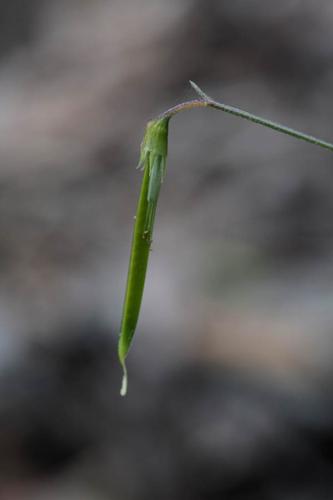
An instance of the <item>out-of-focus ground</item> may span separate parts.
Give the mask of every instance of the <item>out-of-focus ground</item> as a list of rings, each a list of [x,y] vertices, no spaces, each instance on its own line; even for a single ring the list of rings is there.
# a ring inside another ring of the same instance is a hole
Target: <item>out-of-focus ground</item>
[[[164,500],[324,500],[333,498],[333,404],[331,391],[333,346],[333,154],[212,110],[196,110],[176,117],[171,124],[168,172],[161,195],[142,314],[129,360],[130,386],[127,399],[119,398],[121,373],[116,358],[116,344],[127,271],[132,225],[141,177],[136,168],[139,146],[147,119],[193,95],[187,80],[194,80],[217,99],[330,140],[333,121],[332,89],[333,77],[333,9],[330,0],[201,1],[197,0],[93,0],[5,0],[1,5],[0,68],[0,500]]]

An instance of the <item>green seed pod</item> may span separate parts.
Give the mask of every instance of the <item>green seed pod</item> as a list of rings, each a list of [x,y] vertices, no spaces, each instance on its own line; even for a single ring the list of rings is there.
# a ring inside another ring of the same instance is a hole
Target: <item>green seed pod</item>
[[[210,107],[245,119],[320,147],[333,151],[333,144],[274,122],[237,108],[217,101],[211,98],[200,89],[194,82],[190,83],[199,96],[199,99],[185,102],[172,107],[157,119],[149,122],[142,142],[139,166],[144,170],[144,174],[140,194],[135,221],[130,259],[118,348],[119,358],[124,371],[123,383],[120,394],[125,395],[127,390],[127,377],[125,361],[136,327],[140,310],[150,249],[152,240],[152,233],[160,188],[165,175],[168,144],[168,128],[170,118],[181,111],[199,108]]]
[[[124,372],[121,395],[125,395],[127,391],[127,375],[125,362],[135,331],[140,311],[152,238],[152,233],[160,188],[165,174],[168,145],[168,132],[169,118],[161,118],[148,123],[142,144],[139,165],[144,171],[143,179],[136,213],[127,283],[122,316],[118,350],[119,358]]]

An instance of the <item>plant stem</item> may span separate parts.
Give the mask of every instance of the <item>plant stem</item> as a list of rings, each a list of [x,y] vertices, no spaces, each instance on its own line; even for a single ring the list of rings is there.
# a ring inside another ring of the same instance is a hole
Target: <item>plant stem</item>
[[[159,118],[164,118],[171,117],[181,111],[186,110],[203,107],[210,107],[233,115],[261,125],[279,132],[329,150],[333,152],[333,144],[308,134],[303,133],[291,128],[270,120],[266,119],[232,106],[221,103],[213,99],[203,92],[195,83],[191,81],[191,85],[195,91],[199,94],[200,98],[199,100],[193,100],[185,102],[171,108],[162,114],[161,114]]]
[[[170,118],[182,111],[189,110],[197,108],[207,107],[210,106],[210,102],[200,99],[201,100],[196,99],[196,100],[187,101],[177,105],[171,108],[159,115],[157,119]]]

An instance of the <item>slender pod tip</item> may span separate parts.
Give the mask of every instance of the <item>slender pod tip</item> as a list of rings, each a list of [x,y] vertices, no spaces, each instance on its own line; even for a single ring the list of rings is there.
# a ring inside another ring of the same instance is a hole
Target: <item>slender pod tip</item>
[[[125,358],[126,360],[126,355],[128,351],[128,347],[124,345],[124,338],[122,335],[119,340],[118,350],[118,354],[120,362],[123,372],[120,394],[122,396],[126,396],[128,387],[128,378],[126,365]]]
[[[123,373],[122,382],[121,386],[120,395],[123,397],[127,395],[128,383],[128,379],[126,366],[124,362],[122,363]]]

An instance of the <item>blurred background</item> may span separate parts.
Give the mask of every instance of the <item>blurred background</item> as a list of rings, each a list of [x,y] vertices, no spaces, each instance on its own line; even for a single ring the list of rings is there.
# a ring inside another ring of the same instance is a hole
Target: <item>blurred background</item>
[[[192,79],[213,97],[328,140],[332,139],[333,109],[331,94],[333,79],[333,4],[328,0],[203,1],[197,0],[5,0],[1,1],[0,58],[0,500],[219,500],[324,500],[333,498],[333,400],[331,392],[333,347],[333,175],[332,154],[214,110],[195,110],[178,116],[171,122],[168,173],[160,196],[154,240],[140,321],[128,362],[130,377],[128,398],[119,398],[121,372],[115,354],[125,286],[133,220],[142,174],[135,169],[146,121],[169,107],[194,96],[187,80]]]

